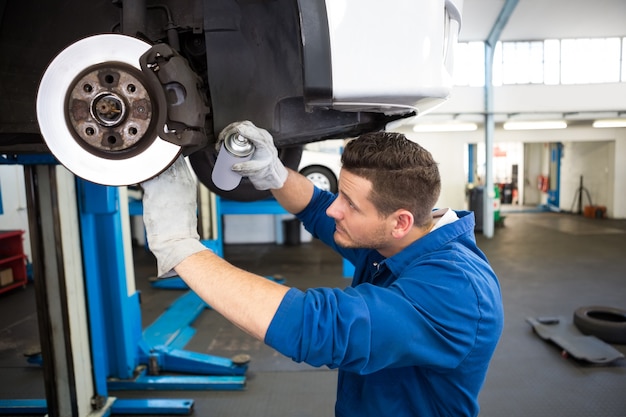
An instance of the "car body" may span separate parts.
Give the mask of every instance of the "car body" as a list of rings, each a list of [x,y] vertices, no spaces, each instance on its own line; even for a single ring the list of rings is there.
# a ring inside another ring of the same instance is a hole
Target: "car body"
[[[199,179],[212,190],[227,198],[244,201],[265,198],[268,192],[257,192],[246,179],[233,191],[224,192],[213,185],[211,175],[216,159],[218,133],[231,122],[247,119],[271,132],[284,164],[297,168],[304,144],[332,138],[348,138],[423,114],[446,100],[452,87],[453,56],[461,21],[462,0],[362,0],[358,2],[310,0],[139,0],[49,1],[25,0],[3,4],[0,34],[0,134],[0,150],[5,155],[32,153],[52,153],[58,161],[83,178],[106,185],[125,185],[148,179],[166,169],[181,152],[188,156]]]

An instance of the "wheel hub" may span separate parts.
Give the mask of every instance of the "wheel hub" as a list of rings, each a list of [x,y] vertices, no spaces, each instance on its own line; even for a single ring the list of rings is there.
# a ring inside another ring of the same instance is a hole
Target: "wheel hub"
[[[74,134],[84,145],[97,151],[112,152],[123,151],[135,146],[140,139],[148,136],[153,117],[152,103],[148,92],[140,80],[136,70],[127,66],[119,65],[119,68],[95,69],[88,71],[78,79],[69,94],[68,105],[69,120]]]

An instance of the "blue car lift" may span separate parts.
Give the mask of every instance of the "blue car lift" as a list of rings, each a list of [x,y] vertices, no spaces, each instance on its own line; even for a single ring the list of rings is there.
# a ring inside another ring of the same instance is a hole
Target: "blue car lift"
[[[135,291],[131,271],[125,264],[128,239],[124,239],[123,220],[129,210],[120,204],[120,192],[118,188],[98,185],[76,178],[75,187],[78,211],[87,314],[94,396],[86,400],[91,409],[89,416],[105,416],[117,414],[190,414],[193,407],[193,399],[119,399],[109,396],[109,390],[240,390],[244,388],[247,363],[235,363],[229,359],[183,350],[196,331],[190,325],[202,311],[209,307],[191,291],[187,291],[151,325],[142,331],[139,292]],[[79,401],[75,392],[82,391],[77,377],[63,373],[66,368],[69,372],[75,368],[71,361],[76,352],[57,353],[54,345],[46,349],[47,340],[56,338],[55,334],[47,334],[40,324],[44,373],[54,382],[46,386],[46,400],[0,400],[0,415],[47,414],[51,417],[69,415],[62,409],[70,408],[72,417],[82,417]],[[12,159],[0,158],[0,163],[33,164],[25,169],[26,183],[32,188],[27,191],[34,196],[35,203],[29,202],[29,219],[37,220],[36,241],[42,241],[39,257],[48,259],[46,245],[57,254],[62,251],[54,242],[59,236],[58,213],[63,190],[58,190],[56,164],[55,159],[43,160],[38,155],[33,162],[27,158]],[[50,307],[50,312],[38,307],[39,322],[53,323],[69,321],[66,293],[62,292],[56,306]],[[42,276],[35,276],[37,300],[45,299],[50,280],[44,271],[63,270],[64,266],[41,264],[38,269]],[[66,382],[70,380],[68,389],[58,389],[56,381]],[[63,328],[68,335],[61,337],[61,345],[68,344],[70,330]],[[34,218],[33,213],[43,210],[45,219]],[[55,277],[59,282],[61,289],[65,286],[64,277]],[[60,359],[68,359],[68,364],[53,364]],[[60,308],[62,319],[52,318]],[[48,229],[55,229],[57,236],[51,236]],[[207,242],[208,247],[215,242]]]
[[[79,189],[84,197],[81,202],[81,222],[83,233],[83,241],[89,243],[83,246],[86,262],[93,265],[104,264],[87,273],[87,281],[101,284],[100,288],[94,288],[95,296],[108,297],[108,291],[113,291],[112,298],[102,300],[113,308],[117,302],[119,307],[111,309],[120,317],[115,317],[111,323],[103,323],[103,327],[109,332],[107,336],[109,347],[115,351],[116,363],[110,364],[109,375],[116,375],[108,383],[109,388],[114,390],[131,389],[243,389],[247,364],[234,364],[232,360],[204,354],[184,351],[183,348],[196,332],[191,325],[202,311],[209,307],[192,291],[187,291],[154,322],[140,334],[132,329],[133,323],[140,323],[138,292],[127,297],[126,274],[122,269],[124,265],[124,248],[121,232],[121,212],[118,188],[106,187],[79,180]],[[171,372],[206,375],[201,377],[155,375],[164,372]],[[112,274],[119,277],[123,285],[118,289],[113,283]],[[125,332],[119,329],[120,321],[129,327]],[[95,313],[104,320],[110,320],[109,315]],[[117,265],[119,271],[106,271],[112,265]],[[102,270],[106,270],[105,279],[99,279]],[[209,247],[214,242],[202,241]],[[126,346],[125,352],[115,347]],[[137,375],[137,366],[142,372]],[[117,338],[123,343],[115,343]],[[89,279],[92,273],[94,280]]]

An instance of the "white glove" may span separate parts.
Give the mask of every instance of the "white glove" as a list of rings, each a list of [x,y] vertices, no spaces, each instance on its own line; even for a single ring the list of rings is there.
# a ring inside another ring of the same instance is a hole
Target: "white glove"
[[[144,191],[143,200],[143,219],[146,230],[148,245],[157,260],[158,277],[162,278],[175,275],[173,268],[186,258],[191,255],[207,248],[199,240],[199,235],[197,231],[197,187],[195,179],[191,174],[184,159],[181,155],[173,165],[159,175],[141,184]]]
[[[257,190],[280,189],[284,184],[288,175],[288,171],[279,159],[277,150],[272,137],[268,131],[257,127],[252,123],[248,121],[231,123],[220,132],[218,139],[218,149],[224,139],[232,134],[238,133],[252,142],[255,146],[255,150],[250,160],[245,162],[237,163],[232,166],[232,170],[243,176],[247,177]]]

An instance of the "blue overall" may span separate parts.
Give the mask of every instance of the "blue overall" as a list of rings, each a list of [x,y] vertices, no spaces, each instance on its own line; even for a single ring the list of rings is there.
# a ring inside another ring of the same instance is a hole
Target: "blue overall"
[[[503,327],[503,312],[499,283],[484,254],[477,248],[474,235],[474,215],[469,212],[457,212],[459,219],[433,231],[390,258],[383,257],[377,251],[368,249],[346,249],[338,247],[333,240],[334,220],[325,215],[325,211],[335,198],[332,194],[316,189],[311,203],[297,216],[313,235],[330,246],[355,265],[355,273],[351,286],[345,289],[318,288],[305,291],[289,289],[268,329],[265,342],[294,361],[338,369],[338,383],[335,416],[375,417],[388,416],[477,416],[479,411],[477,398]]]

